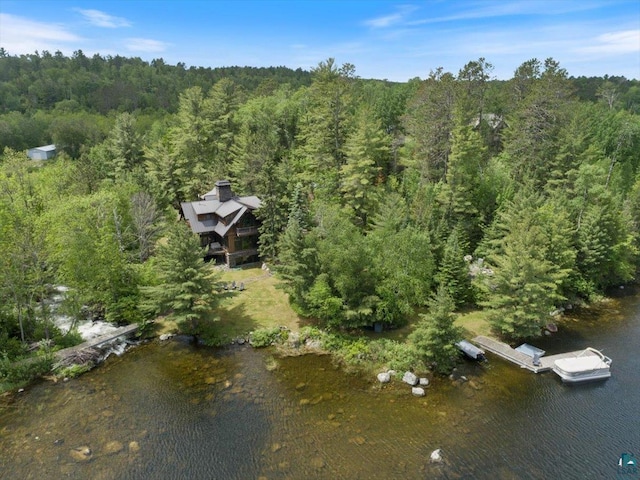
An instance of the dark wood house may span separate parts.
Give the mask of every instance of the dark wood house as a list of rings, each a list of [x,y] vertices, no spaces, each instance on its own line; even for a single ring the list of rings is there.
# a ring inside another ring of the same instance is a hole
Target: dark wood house
[[[254,262],[258,261],[258,229],[260,224],[254,213],[261,205],[260,199],[255,196],[235,196],[232,191],[230,181],[220,180],[215,183],[214,189],[203,195],[199,201],[181,203],[181,214],[188,223],[193,232],[200,236],[202,246],[207,248],[205,257],[224,263],[231,267],[241,264]]]

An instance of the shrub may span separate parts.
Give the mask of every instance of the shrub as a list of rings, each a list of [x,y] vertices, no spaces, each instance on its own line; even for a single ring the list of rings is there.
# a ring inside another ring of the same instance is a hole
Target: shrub
[[[91,370],[92,366],[89,362],[85,364],[75,364],[70,366],[57,369],[55,372],[58,377],[66,378],[74,378],[90,370]]]
[[[83,338],[77,330],[72,330],[65,334],[59,332],[53,337],[54,343],[57,347],[66,348],[74,346],[79,344],[83,342]]]
[[[5,388],[8,389],[23,385],[49,372],[52,367],[52,359],[50,355],[42,356],[41,355],[15,362],[10,361],[6,356],[0,360],[0,380]]]
[[[285,341],[288,337],[288,331],[284,330],[279,327],[274,327],[272,328],[268,328],[251,331],[249,343],[254,347],[259,348],[270,346]]]
[[[416,350],[412,345],[387,339],[379,339],[371,342],[369,348],[370,357],[372,362],[381,367],[398,371],[417,370],[426,370],[424,363]]]

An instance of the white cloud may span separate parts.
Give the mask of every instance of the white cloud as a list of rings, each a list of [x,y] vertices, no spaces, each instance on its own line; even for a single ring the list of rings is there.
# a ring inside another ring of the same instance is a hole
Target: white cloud
[[[438,23],[451,22],[462,20],[472,20],[505,17],[510,16],[548,16],[568,14],[606,7],[606,3],[601,0],[587,1],[583,0],[577,1],[566,0],[562,1],[552,0],[526,0],[521,1],[480,2],[460,3],[462,4],[451,3],[453,7],[450,14],[415,20],[407,23],[412,26]],[[459,4],[462,8],[456,9]]]
[[[602,34],[595,38],[593,44],[585,47],[579,48],[578,51],[584,53],[622,54],[640,52],[640,29],[634,30],[626,30],[615,32],[610,32]]]
[[[92,9],[76,9],[90,24],[98,27],[111,28],[129,27],[132,24],[127,20],[123,18],[113,16],[101,11]]]
[[[27,54],[33,53],[37,50],[47,50],[51,51],[68,49],[73,47],[65,45],[71,42],[80,42],[82,38],[69,31],[62,25],[33,21],[22,17],[9,14],[0,13],[0,24],[2,33],[0,37],[0,45],[12,55]]]
[[[136,52],[147,52],[151,53],[162,52],[166,50],[169,44],[165,42],[150,39],[138,38],[130,38],[126,40],[126,48],[131,51]]]
[[[363,21],[364,25],[374,28],[384,28],[402,23],[406,21],[406,17],[417,9],[418,7],[410,5],[402,5],[397,8],[397,12],[395,13],[370,19]]]

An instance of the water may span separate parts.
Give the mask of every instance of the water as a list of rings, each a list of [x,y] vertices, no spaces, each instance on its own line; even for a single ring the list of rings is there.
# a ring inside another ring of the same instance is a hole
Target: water
[[[65,286],[56,286],[53,293],[47,302],[52,314],[53,323],[59,328],[62,333],[67,333],[74,327],[84,341],[91,340],[100,336],[116,331],[118,327],[109,322],[88,320],[77,320],[67,315],[60,313],[60,308],[65,298],[66,293],[69,289]]]
[[[400,381],[382,387],[372,379],[343,373],[325,356],[276,358],[268,351],[239,346],[226,350],[194,349],[186,341],[154,342],[134,347],[123,357],[111,357],[99,368],[70,382],[36,384],[0,410],[0,478],[188,479],[420,479],[428,478],[529,479],[639,478],[639,475],[618,475],[616,466],[622,452],[632,452],[640,461],[640,357],[640,296],[622,298],[568,320],[559,333],[535,343],[550,354],[590,346],[601,349],[613,359],[612,378],[604,382],[567,387],[552,373],[534,374],[492,357],[487,365],[462,364],[459,372],[471,380],[465,383],[437,379],[424,398],[412,397]],[[441,447],[445,462],[439,465],[429,463],[430,452]],[[75,459],[72,450],[86,445],[92,453],[84,459]]]

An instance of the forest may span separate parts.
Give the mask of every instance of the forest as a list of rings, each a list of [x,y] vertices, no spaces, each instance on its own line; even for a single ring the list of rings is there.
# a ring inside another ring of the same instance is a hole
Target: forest
[[[640,81],[621,77],[573,78],[554,58],[525,60],[507,81],[496,80],[487,59],[472,60],[455,72],[433,69],[426,78],[399,83],[357,77],[355,66],[326,59],[309,72],[281,67],[188,68],[134,58],[37,53],[15,57],[0,48],[0,350],[3,364],[23,357],[36,342],[65,346],[77,340],[56,330],[44,300],[55,284],[70,287],[66,307],[70,315],[103,318],[118,324],[145,323],[162,314],[174,317],[184,332],[205,337],[217,299],[215,274],[203,261],[199,241],[178,218],[179,202],[195,200],[221,178],[230,180],[236,193],[261,197],[260,255],[277,273],[296,313],[331,331],[402,326],[419,311],[419,320],[410,339],[422,356],[446,372],[457,331],[452,322],[454,312],[472,307],[486,311],[494,332],[507,340],[538,336],[554,310],[600,298],[608,289],[635,282],[640,265]],[[29,161],[25,149],[55,143],[58,153],[54,161]]]

